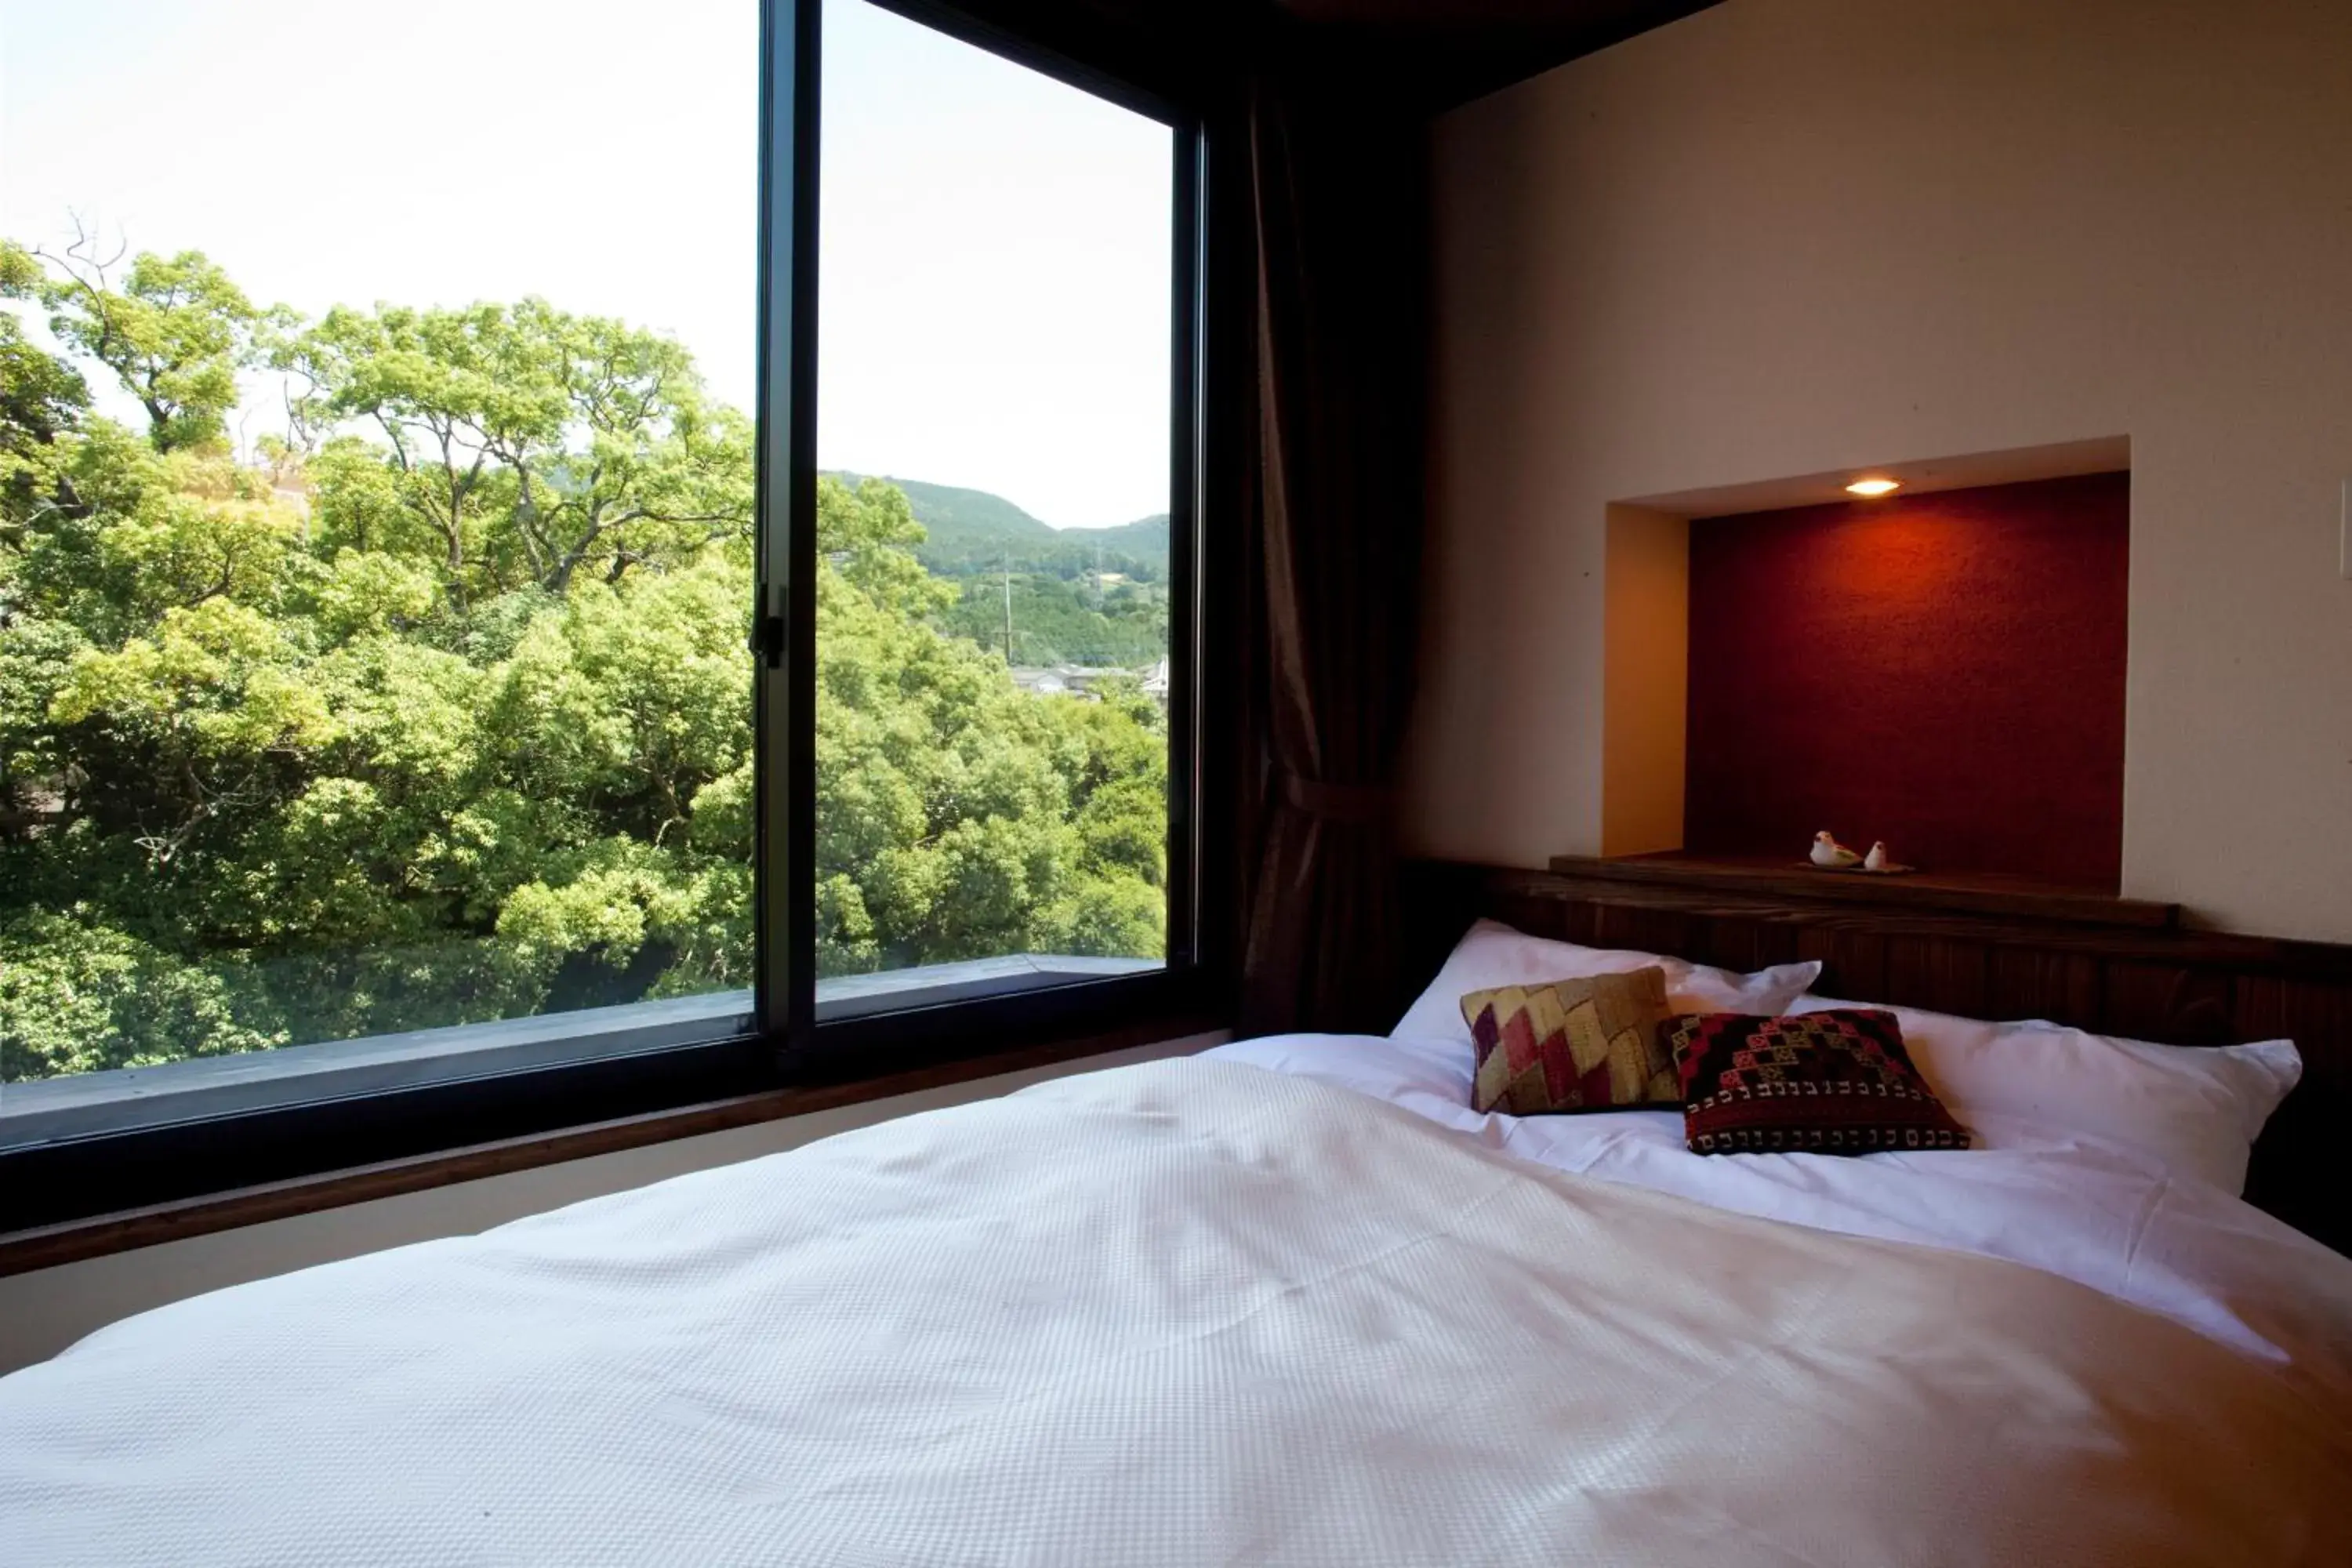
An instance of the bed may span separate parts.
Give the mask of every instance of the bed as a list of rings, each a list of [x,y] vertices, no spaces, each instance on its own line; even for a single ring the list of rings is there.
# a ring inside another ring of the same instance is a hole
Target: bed
[[[2261,1117],[2126,1114],[2084,1128],[2042,1099],[1961,1098],[1981,1147],[1864,1157],[1692,1155],[1670,1112],[1515,1118],[1469,1110],[1467,1038],[1444,1020],[1452,965],[1390,1037],[1285,1036],[1037,1086],[457,1238],[370,1256],[183,1302],[104,1330],[54,1361],[0,1381],[0,1561],[47,1564],[1228,1563],[2352,1563],[2352,1261],[2241,1200],[2231,1188]],[[1675,984],[1699,1005],[1823,1006],[1813,964],[1735,973],[1684,963]],[[1966,1043],[1996,1037],[1914,1011],[1912,1026]],[[2287,1056],[2244,1056],[2253,1101]],[[2050,1047],[2012,1031],[2000,1050]]]

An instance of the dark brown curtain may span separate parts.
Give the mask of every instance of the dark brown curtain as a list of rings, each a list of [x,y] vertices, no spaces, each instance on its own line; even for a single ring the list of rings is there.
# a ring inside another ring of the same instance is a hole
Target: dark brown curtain
[[[1408,108],[1296,66],[1265,70],[1251,87],[1248,119],[1255,294],[1258,423],[1251,566],[1249,767],[1255,849],[1244,867],[1240,1023],[1244,1031],[1386,1029],[1400,1005],[1401,916],[1394,810],[1397,757],[1410,699],[1422,521],[1427,222],[1424,122]]]

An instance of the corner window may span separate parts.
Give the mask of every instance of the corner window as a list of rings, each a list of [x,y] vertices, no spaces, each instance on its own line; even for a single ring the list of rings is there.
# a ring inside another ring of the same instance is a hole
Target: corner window
[[[862,0],[824,0],[817,452],[815,963],[818,1017],[1151,971],[1168,955],[1171,581],[1171,418],[1177,132],[1163,123]]]
[[[1033,1022],[1132,1014],[1192,963],[1200,131],[1158,100],[919,0],[678,0],[652,9],[478,0],[382,16],[263,0],[110,1],[12,16],[0,115],[0,1230],[783,1083],[833,1042],[972,1051]],[[530,64],[453,77],[449,37],[474,58]]]
[[[448,16],[209,0],[201,5],[50,7],[12,22],[6,97],[5,302],[0,334],[0,1073],[13,1114],[100,1103],[115,1082],[58,1080],[205,1062],[209,1074],[147,1075],[141,1092],[260,1079],[252,1058],[364,1089],[370,1064],[506,1049],[509,1064],[628,1042],[737,1032],[751,1011],[751,668],[760,21],[751,0],[688,0],[650,11],[467,0],[467,51],[532,64],[502,86],[452,79]],[[562,1015],[577,1029],[490,1027]],[[418,134],[386,143],[359,128],[404,125]],[[554,99],[627,112],[550,113]]]

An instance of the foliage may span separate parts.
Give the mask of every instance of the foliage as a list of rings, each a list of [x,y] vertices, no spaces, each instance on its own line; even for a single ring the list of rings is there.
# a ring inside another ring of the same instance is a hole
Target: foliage
[[[531,300],[454,310],[334,310],[314,323],[255,306],[203,255],[139,256],[122,271],[0,246],[0,292],[45,312],[58,354],[0,311],[0,1082],[745,985],[751,978],[753,765],[745,618],[752,595],[750,423],[706,395],[687,350],[659,335]],[[955,632],[961,595],[917,559],[926,535],[898,488],[825,479],[819,488],[820,972],[835,973],[1028,951],[1157,955],[1164,939],[1166,740],[1159,708],[1128,686],[1089,701],[1023,693],[998,656]],[[238,371],[268,363],[293,387],[288,434],[242,462],[224,444]],[[148,414],[142,432],[94,412],[89,380],[111,374]]]
[[[1163,585],[1118,582],[1098,587],[1047,575],[1022,574],[1011,580],[1012,662],[1017,666],[1071,665],[1131,668],[1151,664],[1168,647],[1168,597]],[[959,598],[940,620],[945,630],[1000,653],[1005,648],[1005,581],[998,576],[976,576],[964,580]]]
[[[60,256],[49,257],[10,246],[11,259],[0,263],[0,290],[37,300],[49,310],[48,326],[59,341],[112,372],[150,416],[150,438],[160,452],[196,446],[221,437],[225,416],[237,403],[236,371],[251,360],[259,332],[278,318],[258,311],[221,269],[198,252],[137,256],[118,285],[110,279],[110,263],[97,259],[86,236]],[[31,264],[37,256],[53,264],[47,269]]]

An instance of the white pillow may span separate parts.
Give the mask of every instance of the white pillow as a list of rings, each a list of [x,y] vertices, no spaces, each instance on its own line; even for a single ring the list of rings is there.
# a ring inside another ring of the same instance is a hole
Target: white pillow
[[[1390,1033],[1392,1039],[1444,1038],[1469,1044],[1472,1037],[1458,1004],[1465,994],[1508,985],[1526,985],[1658,966],[1664,971],[1669,1005],[1678,1012],[1733,1012],[1777,1016],[1805,992],[1821,973],[1819,962],[1782,965],[1747,974],[1647,952],[1599,949],[1531,937],[1494,921],[1480,920],[1470,928],[1436,976]]]
[[[2252,1144],[2265,1122],[2300,1078],[2302,1063],[2294,1044],[2284,1039],[2213,1048],[2176,1047],[2099,1035],[2043,1021],[1996,1023],[1893,1006],[1910,1056],[1947,1107],[1966,1125],[1974,1114],[2021,1119],[2120,1144],[2159,1160],[2168,1169],[2242,1194]],[[1790,1007],[1792,1013],[1876,1005],[1807,996]]]

